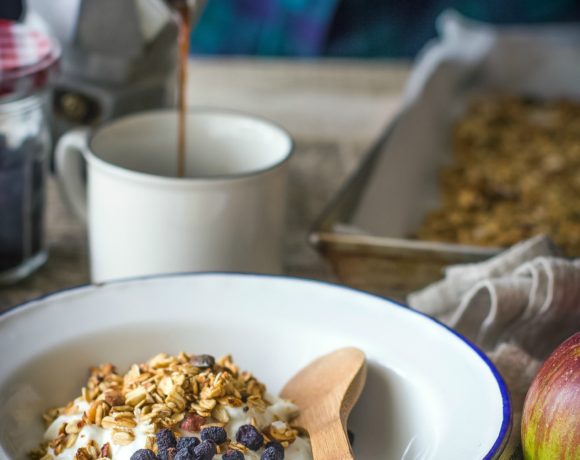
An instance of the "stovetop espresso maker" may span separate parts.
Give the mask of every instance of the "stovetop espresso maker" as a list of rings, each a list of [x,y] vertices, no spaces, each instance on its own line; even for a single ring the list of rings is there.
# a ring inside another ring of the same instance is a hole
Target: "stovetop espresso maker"
[[[0,16],[46,25],[51,33],[60,41],[63,49],[59,74],[52,84],[51,121],[54,142],[64,132],[79,125],[90,126],[132,112],[175,105],[178,25],[173,12],[165,0],[32,0],[1,0]],[[196,7],[191,9],[194,15],[200,10]]]
[[[79,126],[92,126],[132,112],[175,106],[176,100],[179,25],[174,10],[180,5],[192,22],[202,0],[48,0],[0,0],[0,284],[15,282],[29,275],[46,261],[47,255],[44,227],[45,179],[52,139],[56,142],[61,133]],[[60,40],[61,47],[51,36]],[[58,64],[59,72],[53,72]]]

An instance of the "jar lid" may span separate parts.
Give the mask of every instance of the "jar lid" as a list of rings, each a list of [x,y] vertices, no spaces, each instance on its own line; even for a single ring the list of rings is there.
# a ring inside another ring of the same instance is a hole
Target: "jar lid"
[[[5,20],[0,20],[0,97],[11,95],[20,95],[32,92],[43,87],[47,84],[49,75],[60,55],[60,47],[57,41],[42,32],[23,24]]]

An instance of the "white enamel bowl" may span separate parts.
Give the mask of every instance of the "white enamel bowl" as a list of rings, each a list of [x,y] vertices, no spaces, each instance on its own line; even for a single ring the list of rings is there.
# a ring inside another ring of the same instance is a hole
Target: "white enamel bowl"
[[[79,393],[89,365],[112,361],[123,371],[131,362],[139,362],[161,351],[172,353],[182,351],[219,355],[231,353],[242,367],[252,371],[275,392],[298,370],[316,357],[344,346],[355,346],[365,350],[370,364],[367,385],[348,423],[356,436],[354,448],[357,460],[405,459],[476,460],[493,458],[499,453],[509,430],[510,411],[506,388],[493,366],[468,342],[431,319],[383,298],[325,283],[282,277],[233,274],[190,274],[143,279],[71,289],[24,304],[0,316],[0,458],[22,459],[43,435],[39,416],[45,408],[65,403]]]

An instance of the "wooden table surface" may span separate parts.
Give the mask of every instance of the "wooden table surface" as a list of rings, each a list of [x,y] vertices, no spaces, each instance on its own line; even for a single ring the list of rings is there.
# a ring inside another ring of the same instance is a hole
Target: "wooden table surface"
[[[306,241],[308,230],[325,205],[356,166],[366,150],[388,123],[396,110],[409,67],[407,63],[384,61],[303,61],[248,59],[205,59],[191,61],[189,89],[190,105],[234,109],[266,117],[284,126],[296,140],[296,152],[290,163],[289,208],[285,246],[285,269],[288,274],[321,279],[333,279],[329,268]],[[49,292],[89,282],[88,257],[85,228],[62,204],[54,180],[50,178],[47,193],[47,237],[49,249],[49,259],[45,266],[27,279],[11,286],[0,287],[0,310]]]

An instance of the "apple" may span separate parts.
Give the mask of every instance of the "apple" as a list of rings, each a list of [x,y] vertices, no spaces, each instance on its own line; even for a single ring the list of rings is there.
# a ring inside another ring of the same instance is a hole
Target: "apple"
[[[525,399],[522,420],[522,441],[525,460],[580,460],[580,333],[579,331],[560,345],[549,357],[545,362],[534,379]]]

